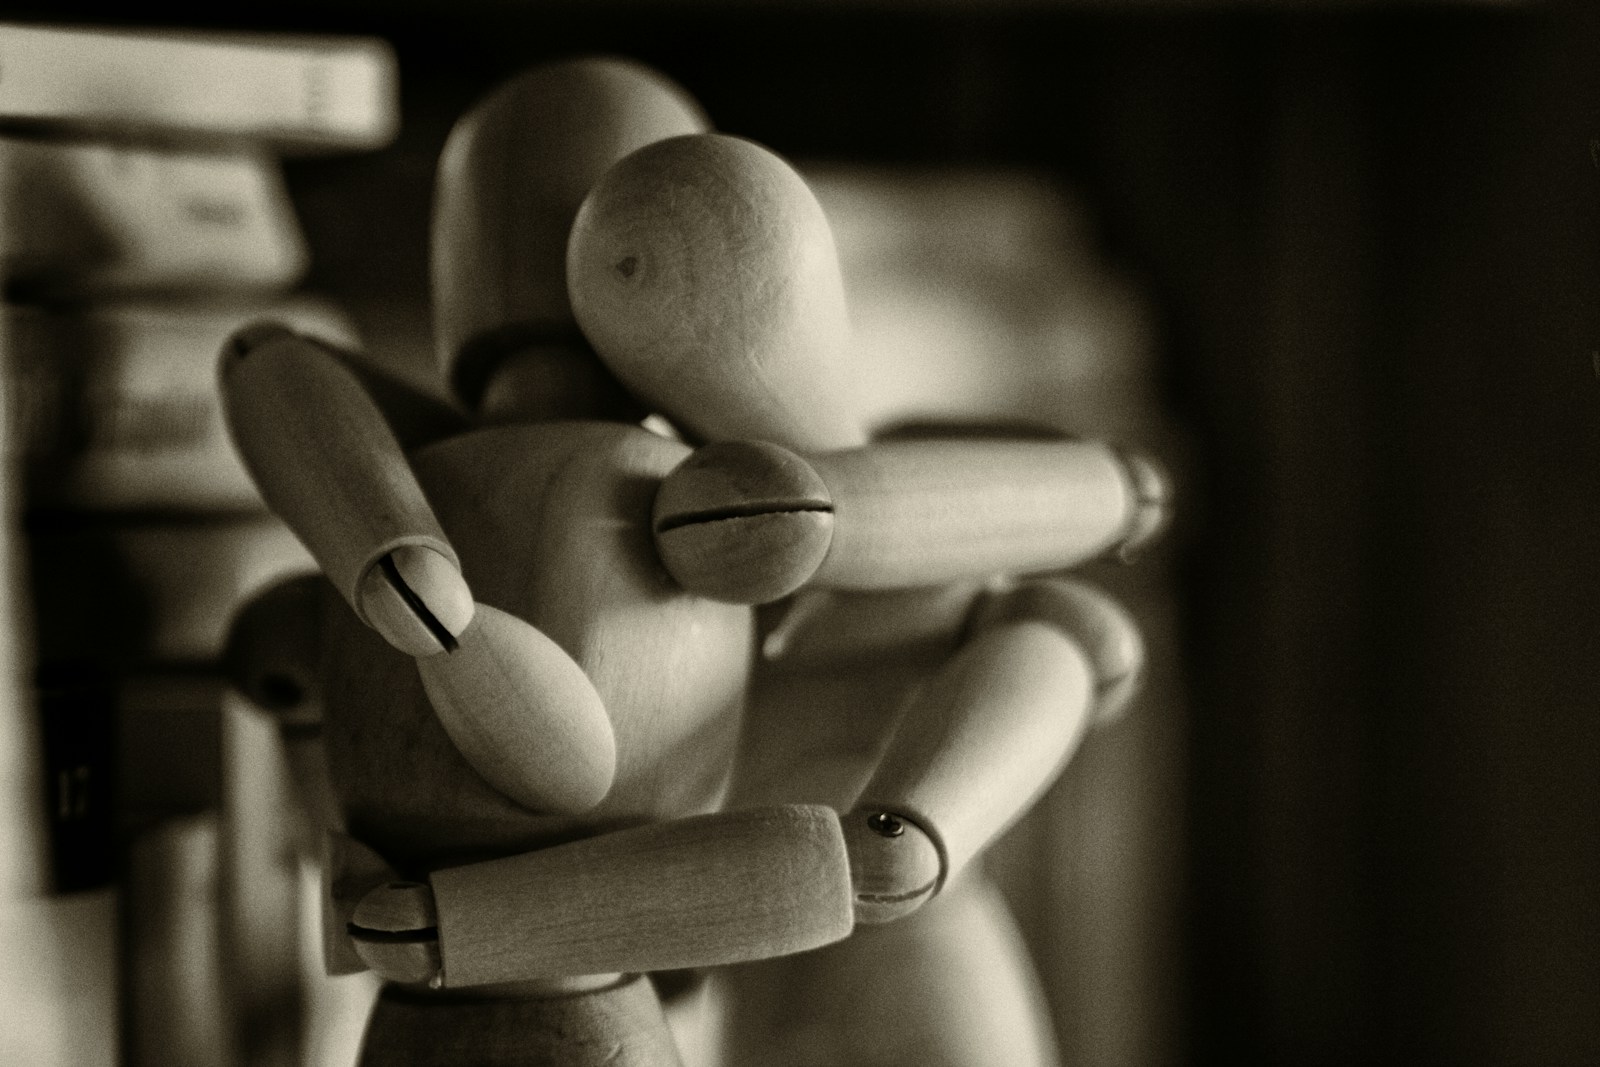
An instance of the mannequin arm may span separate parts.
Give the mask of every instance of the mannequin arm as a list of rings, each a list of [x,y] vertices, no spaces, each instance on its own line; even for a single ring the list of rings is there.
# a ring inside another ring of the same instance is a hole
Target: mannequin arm
[[[907,706],[876,769],[845,823],[862,819],[882,834],[907,837],[925,834],[939,854],[938,875],[919,897],[907,895],[919,887],[906,880],[874,918],[893,919],[920,905],[1026,811],[1064,768],[1091,721],[1121,712],[1143,665],[1143,646],[1132,620],[1111,600],[1084,583],[1050,578],[999,591],[977,609],[967,641]]]
[[[382,413],[353,373],[330,348],[278,326],[261,324],[239,333],[223,352],[221,373],[226,412],[235,442],[268,505],[293,528],[357,615],[395,647],[415,657],[432,706],[457,749],[489,783],[517,802],[535,810],[582,812],[604,799],[615,773],[615,744],[607,713],[584,671],[554,642],[519,618],[473,601],[455,554]]]
[[[1113,550],[1128,552],[1154,535],[1164,522],[1168,493],[1165,480],[1149,461],[1097,442],[973,439],[895,441],[844,451],[802,456],[768,443],[718,442],[697,451],[667,477],[656,499],[652,525],[659,553],[672,576],[691,592],[737,603],[767,603],[806,585],[852,589],[884,589],[939,584],[989,573],[1054,571]]]
[[[855,809],[843,817],[822,806],[798,805],[740,810],[635,827],[542,850],[435,872],[426,883],[381,884],[359,900],[350,929],[356,952],[388,979],[458,987],[574,976],[716,965],[791,954],[848,936],[855,923],[889,922],[918,908],[1031,805],[1069,758],[1090,719],[1124,699],[1143,659],[1139,639],[1126,616],[1102,595],[1078,583],[1051,580],[997,593],[980,609],[972,636],[907,710]]]
[[[260,324],[241,331],[224,348],[219,367],[226,415],[234,441],[267,505],[290,525],[358,616],[398,648],[412,655],[427,655],[449,648],[473,617],[473,600],[459,572],[459,561],[421,491],[382,412],[355,375],[332,348],[275,324]]]
[[[354,910],[351,931],[357,952],[381,975],[401,982],[437,977],[435,984],[462,987],[533,979],[704,966],[791,953],[839,940],[853,928],[851,879],[846,846],[837,816],[826,807],[795,805],[714,814],[640,826],[537,851],[434,872],[427,884],[387,883],[366,894]],[[438,970],[428,975],[426,962],[436,952]]]

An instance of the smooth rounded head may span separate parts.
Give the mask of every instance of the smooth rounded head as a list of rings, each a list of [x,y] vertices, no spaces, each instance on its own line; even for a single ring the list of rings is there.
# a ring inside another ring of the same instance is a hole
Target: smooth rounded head
[[[866,438],[847,391],[847,313],[833,236],[823,210],[801,177],[779,156],[748,140],[714,133],[666,139],[637,151],[608,171],[585,200],[573,225],[566,264],[570,297],[578,323],[600,357],[627,387],[699,440],[763,439],[795,448],[819,451],[857,446]]]
[[[807,462],[785,449],[765,442],[722,442],[703,447],[691,455],[664,480],[654,501],[652,524],[656,548],[667,571],[688,591],[717,600],[745,604],[768,603],[794,591],[815,573],[828,552],[833,532],[833,506],[827,487]]]
[[[565,253],[568,234],[582,198],[609,167],[636,149],[660,139],[708,129],[707,117],[685,90],[659,72],[631,60],[591,56],[535,66],[505,82],[458,120],[441,155],[436,181],[431,248],[431,267],[438,356],[445,378],[472,408],[499,358],[531,345],[563,343],[578,337],[566,294]]]

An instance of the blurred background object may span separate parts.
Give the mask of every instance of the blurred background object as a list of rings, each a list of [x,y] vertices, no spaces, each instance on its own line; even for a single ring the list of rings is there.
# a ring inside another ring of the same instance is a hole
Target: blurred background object
[[[304,278],[308,250],[277,159],[281,151],[370,147],[394,134],[393,57],[381,40],[102,32],[0,23],[0,280],[0,389],[4,468],[3,697],[0,732],[7,774],[1,812],[9,876],[0,903],[6,946],[0,954],[0,1061],[36,1065],[295,1063],[318,1014],[299,1010],[303,990],[325,988],[319,974],[302,964],[302,842],[278,725],[229,701],[217,667],[231,618],[242,598],[279,576],[311,568],[300,543],[267,513],[225,434],[213,369],[222,341],[245,323],[270,314],[352,343],[351,322],[328,301],[287,295]]]
[[[419,380],[431,372],[424,255],[433,165],[450,122],[491,83],[532,61],[575,52],[622,52],[658,66],[695,93],[717,124],[803,161],[841,227],[862,339],[918,371],[874,384],[908,404],[951,349],[1063,357],[1030,398],[1066,426],[1150,446],[1178,472],[1181,520],[1167,547],[1143,566],[1094,570],[1141,613],[1157,653],[1148,693],[1123,723],[1091,740],[1054,792],[991,858],[1038,962],[1067,1064],[1574,1064],[1600,1061],[1600,596],[1600,498],[1582,472],[1600,469],[1596,232],[1600,22],[1587,8],[1545,3],[1181,3],[1176,0],[971,3],[454,3],[283,0],[210,12],[206,27],[372,34],[392,42],[400,60],[402,129],[392,146],[372,154],[296,159],[284,171],[312,263],[305,284],[347,308],[371,350]],[[134,14],[108,4],[53,2],[17,16],[127,22]],[[193,10],[152,1],[136,14],[146,24],[189,25]],[[180,825],[165,849],[204,858],[206,829]],[[1017,398],[984,396],[976,380],[970,417]]]

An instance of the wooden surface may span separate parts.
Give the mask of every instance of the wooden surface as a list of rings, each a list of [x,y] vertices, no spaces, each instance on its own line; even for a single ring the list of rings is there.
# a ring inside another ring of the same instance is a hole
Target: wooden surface
[[[850,401],[842,364],[847,352],[848,322],[832,233],[820,206],[798,174],[774,153],[749,141],[716,133],[669,139],[641,150],[609,171],[586,198],[573,225],[568,261],[568,284],[576,320],[603,360],[631,390],[700,440],[761,439],[796,448],[840,448],[863,442],[864,434]]]
[[[357,953],[348,932],[357,908],[367,893],[378,886],[401,878],[382,856],[356,839],[330,828],[323,838],[320,859],[322,890],[320,922],[324,968],[330,976],[353,974],[365,969],[367,965]]]
[[[416,657],[432,657],[455,648],[475,613],[475,604],[453,558],[428,545],[400,544],[381,556],[367,571],[359,583],[355,606],[367,623],[398,649]],[[409,470],[402,467],[403,477],[409,477]]]
[[[657,547],[673,576],[697,593],[737,602],[764,604],[809,583],[832,588],[883,589],[931,585],[989,574],[1063,569],[1117,548],[1161,521],[1163,506],[1142,494],[1128,461],[1113,448],[1094,442],[985,439],[879,441],[865,448],[797,456],[773,445],[730,442],[708,445],[670,475],[657,497],[654,517]]]
[[[1026,810],[1050,782],[1076,744],[1091,710],[1095,681],[1091,667],[1080,648],[1053,626],[1037,621],[999,623],[975,634],[907,707],[856,806],[858,810],[883,810],[909,816],[936,841],[944,861],[942,878],[950,878]]]
[[[588,676],[556,642],[517,617],[482,604],[455,649],[418,660],[423,687],[439,721],[467,762],[497,791],[535,812],[581,813],[597,805],[609,791],[616,772],[616,742],[606,709]]]
[[[1092,714],[1094,723],[1109,723],[1123,714],[1144,680],[1147,658],[1143,634],[1131,611],[1105,591],[1086,582],[1064,577],[1053,577],[1048,579],[994,584],[976,608],[968,624],[976,629],[1006,621],[1036,620],[1045,622],[1071,638],[1090,664],[1096,684]]]
[[[720,964],[814,948],[846,936],[852,927],[850,869],[837,816],[825,806],[795,806],[734,811],[638,827],[517,856],[434,872],[431,879],[438,911],[444,982],[450,987],[619,971],[648,971]]]
[[[487,786],[463,759],[436,719],[412,662],[363,631],[347,608],[330,610],[327,737],[331,769],[350,818],[351,832],[403,866],[420,862],[425,870],[458,859],[526,849],[617,825],[708,810],[717,800],[732,760],[754,632],[749,610],[684,595],[654,561],[648,518],[655,483],[688,452],[684,445],[617,423],[553,423],[481,431],[425,448],[414,456],[415,468],[463,562],[464,573],[483,603],[523,619],[555,642],[589,677],[610,721],[616,744],[616,782],[602,804],[580,817],[534,813]]]
[[[887,588],[933,584],[989,573],[1058,569],[1078,563],[1116,547],[1138,508],[1122,462],[1114,451],[1097,442],[952,440],[879,442],[867,449],[810,456],[834,504],[834,538],[814,580],[820,585],[853,588]]]
[[[852,880],[854,913],[858,923],[873,924],[900,920],[925,904],[939,889],[942,879],[942,854],[931,838],[909,819],[877,808],[858,808],[841,816]]]
[[[477,405],[493,362],[530,344],[580,342],[567,301],[565,254],[569,228],[583,198],[607,167],[637,148],[660,138],[703,130],[707,120],[684,90],[640,64],[620,59],[584,59],[542,65],[513,78],[479,103],[455,126],[440,158],[432,220],[431,264],[438,353],[444,375],[470,407]]]
[[[389,880],[367,892],[357,903],[347,926],[348,935],[355,952],[377,975],[390,982],[412,985],[432,984],[439,972],[440,955],[436,937],[425,936],[436,932],[437,920],[431,891],[425,883]]]
[[[928,584],[1003,571],[1031,571],[1074,565],[1115,547],[1138,509],[1120,457],[1106,446],[1087,442],[1006,442],[1002,440],[951,440],[947,442],[882,442],[865,450],[817,455],[812,459],[834,503],[834,540],[816,575],[817,584],[876,589]]]
[[[655,495],[652,517],[655,546],[665,567],[682,586],[699,594],[736,603],[758,604],[780,599],[809,580],[828,553],[833,527],[833,506],[826,485],[806,461],[783,448],[763,441],[717,442],[699,449],[669,474]]]
[[[454,1067],[466,1063],[479,1067],[682,1067],[657,999],[646,977],[634,977],[604,990],[550,999],[445,999],[413,995],[392,986],[378,999],[359,1063],[363,1067]]]
[[[438,552],[454,564],[455,556],[381,413],[354,376],[329,349],[280,327],[258,326],[225,349],[220,362],[224,403],[232,436],[268,506],[294,528],[342,596],[360,613],[363,581],[381,558],[402,545],[417,545]]]

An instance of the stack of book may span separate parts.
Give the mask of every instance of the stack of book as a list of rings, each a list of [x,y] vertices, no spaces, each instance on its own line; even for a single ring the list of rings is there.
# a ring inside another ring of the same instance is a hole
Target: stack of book
[[[304,878],[294,858],[275,731],[229,701],[216,666],[230,619],[243,599],[277,577],[312,566],[296,539],[266,513],[228,440],[217,397],[215,360],[224,339],[245,323],[270,316],[354,344],[350,323],[335,307],[298,293],[308,254],[279,170],[282,153],[379,148],[397,131],[396,74],[391,50],[376,40],[132,32],[0,23],[0,442],[0,564],[0,888],[0,1062],[38,1064],[298,1062],[302,1037],[298,899]]]

